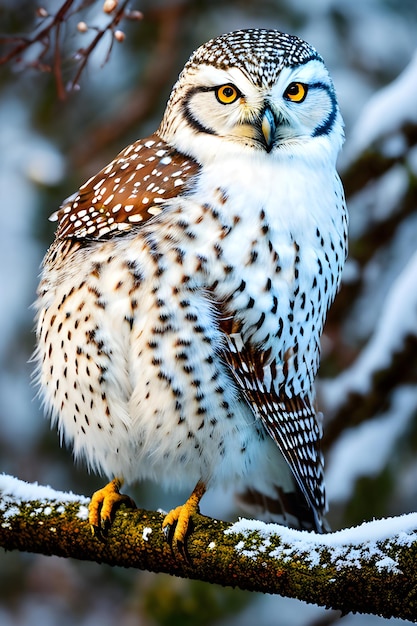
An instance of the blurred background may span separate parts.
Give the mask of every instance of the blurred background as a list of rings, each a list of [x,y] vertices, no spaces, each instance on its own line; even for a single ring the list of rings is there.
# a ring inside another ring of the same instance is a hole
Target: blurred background
[[[47,217],[74,191],[127,144],[152,132],[158,125],[173,82],[192,51],[207,39],[236,28],[263,27],[286,31],[310,41],[323,56],[332,74],[345,120],[347,141],[339,166],[345,186],[351,218],[349,256],[342,288],[324,330],[318,397],[325,416],[325,455],[331,526],[337,529],[377,517],[411,512],[417,507],[417,46],[417,12],[414,0],[262,0],[254,2],[233,0],[131,0],[128,9],[143,12],[143,19],[122,19],[113,30],[123,31],[115,36],[105,27],[113,17],[103,12],[103,0],[71,2],[72,15],[46,39],[33,45],[0,68],[0,470],[26,480],[88,495],[103,484],[101,479],[74,465],[69,451],[60,448],[58,435],[49,428],[32,383],[33,308],[40,264],[55,229]],[[345,616],[297,601],[242,592],[206,584],[89,563],[4,551],[0,554],[0,626],[54,625],[109,626],[199,625],[316,626],[338,622],[342,626],[398,624],[402,621],[368,616]],[[40,12],[32,0],[3,0],[0,4],[1,58],[8,54],[20,40],[9,41],[7,37],[34,36],[60,10],[65,0],[45,1]],[[184,494],[167,494],[147,483],[129,491],[140,506],[170,508]],[[215,493],[203,499],[202,513],[232,517],[225,494]],[[82,52],[104,28],[104,33],[78,77],[85,56]],[[62,60],[62,74],[53,71],[57,36]]]

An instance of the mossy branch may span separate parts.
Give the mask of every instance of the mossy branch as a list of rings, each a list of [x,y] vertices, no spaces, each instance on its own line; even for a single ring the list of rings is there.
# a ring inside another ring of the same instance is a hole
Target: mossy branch
[[[0,545],[7,550],[19,550],[79,559],[170,574],[248,590],[277,594],[340,610],[344,613],[358,612],[417,621],[417,571],[415,566],[417,551],[417,514],[368,523],[358,528],[341,531],[323,536],[247,520],[232,524],[196,515],[187,544],[187,555],[181,554],[168,545],[161,530],[163,514],[151,511],[120,508],[105,541],[92,537],[87,518],[88,499],[52,491],[45,496],[45,488],[34,485],[29,494],[3,489],[0,504]]]

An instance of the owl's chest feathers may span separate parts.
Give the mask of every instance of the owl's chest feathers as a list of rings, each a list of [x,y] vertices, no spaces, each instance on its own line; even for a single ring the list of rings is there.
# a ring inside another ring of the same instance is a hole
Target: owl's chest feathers
[[[309,341],[317,344],[326,311],[335,294],[339,282],[337,257],[344,258],[344,250],[335,250],[343,237],[343,221],[340,209],[335,202],[335,174],[328,175],[328,167],[308,175],[297,164],[280,167],[254,163],[245,176],[229,171],[221,176],[221,169],[210,168],[200,176],[195,194],[179,199],[149,236],[150,244],[159,247],[164,258],[173,260],[180,264],[184,275],[191,278],[187,287],[208,290],[226,317],[233,318],[244,340],[267,349],[272,346],[284,352],[298,343],[305,350]],[[166,279],[171,280],[174,274],[167,272]],[[201,205],[202,196],[206,202]]]

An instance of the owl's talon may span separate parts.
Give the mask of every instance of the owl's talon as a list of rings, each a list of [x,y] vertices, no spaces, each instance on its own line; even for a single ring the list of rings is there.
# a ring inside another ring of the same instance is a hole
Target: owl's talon
[[[183,540],[176,536],[176,530],[177,522],[163,526],[162,531],[164,535],[165,540],[170,547],[172,552],[176,552],[186,561],[191,564],[191,559],[188,552],[186,539],[187,535],[191,533],[191,519],[189,519],[188,522],[186,533]]]
[[[173,547],[175,546],[181,554],[185,555],[186,537],[191,525],[191,519],[193,515],[199,513],[199,503],[206,490],[205,484],[199,481],[196,486],[189,499],[182,505],[175,508],[168,512],[163,521],[162,528],[166,541]]]
[[[122,504],[132,508],[137,508],[134,502],[128,495],[121,494],[119,490],[122,484],[122,480],[116,478],[101,489],[97,491],[92,495],[89,507],[89,521],[92,534],[98,539],[103,540],[106,538],[112,523],[116,509]]]
[[[170,544],[172,543],[172,539],[173,527],[171,524],[166,524],[164,527],[165,521],[165,519],[162,527],[162,531],[164,535],[165,541]]]
[[[96,539],[104,543],[107,536],[106,534],[100,526],[92,525],[90,525],[90,528],[92,536]]]
[[[105,520],[101,520],[100,529],[99,527],[99,532],[102,538],[107,538],[107,536],[111,526],[111,520],[109,519],[103,519]],[[113,520],[113,515],[114,511],[112,511],[112,518]]]

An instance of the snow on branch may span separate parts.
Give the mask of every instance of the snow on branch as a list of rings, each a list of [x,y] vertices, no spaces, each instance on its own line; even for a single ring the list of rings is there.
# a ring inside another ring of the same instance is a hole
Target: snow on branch
[[[408,263],[395,280],[387,295],[371,338],[354,363],[335,379],[321,382],[321,392],[325,393],[327,410],[335,413],[352,393],[364,395],[368,394],[372,388],[375,373],[390,367],[394,355],[403,349],[407,337],[414,335],[417,327],[417,292],[416,287],[417,265],[417,252],[415,252]]]
[[[28,484],[8,476],[0,476],[0,545],[4,548],[88,560],[170,574],[255,591],[279,594],[347,612],[370,613],[387,617],[396,617],[417,621],[417,576],[415,566],[417,546],[417,514],[370,522],[357,527],[323,535],[288,529],[278,525],[244,519],[232,524],[196,515],[185,554],[177,551],[167,544],[161,531],[163,513],[122,508],[116,515],[106,540],[101,541],[91,536],[88,521],[88,498],[55,491],[48,487]]]
[[[394,145],[398,146],[398,142],[386,141],[391,138],[404,126],[417,123],[417,111],[416,107],[417,97],[417,52],[416,50],[409,64],[395,80],[379,91],[372,97],[364,108],[351,134],[345,153],[345,161],[352,162],[377,142],[385,139],[384,150],[386,157],[390,154]],[[398,100],[398,93],[407,93],[407,98]]]

